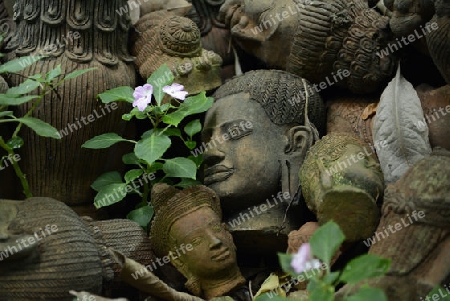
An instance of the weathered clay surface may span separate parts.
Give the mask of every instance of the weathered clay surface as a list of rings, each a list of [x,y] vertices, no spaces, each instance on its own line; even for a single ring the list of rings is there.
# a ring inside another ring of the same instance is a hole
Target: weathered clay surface
[[[379,211],[376,204],[384,190],[383,178],[380,167],[374,157],[373,152],[367,144],[348,133],[333,133],[324,137],[310,149],[299,173],[304,197],[309,209],[317,216],[319,224],[323,224],[330,220],[335,221],[343,231],[346,237],[346,241],[353,242],[369,237],[377,227],[379,220]]]
[[[450,218],[450,152],[442,149],[435,149],[432,155],[419,161],[397,182],[388,186],[385,192],[385,198],[382,210],[382,217],[379,225],[372,238],[369,254],[374,254],[393,260],[387,275],[368,281],[369,286],[382,288],[388,297],[389,301],[425,299],[427,295],[435,286],[447,284],[450,279],[450,259],[448,255],[450,244]],[[341,296],[349,288],[345,288],[337,294]]]
[[[363,98],[358,96],[350,95],[349,96],[332,98],[327,100],[327,134],[338,132],[339,133],[343,132],[351,134],[361,139],[370,146],[374,146],[372,133],[373,125],[373,117],[376,113],[376,107],[380,97]]]
[[[430,23],[436,23],[438,27],[437,29],[432,31],[425,36],[430,54],[435,64],[447,83],[450,84],[450,5],[448,1],[440,0],[436,0],[435,3],[436,9],[436,13],[431,20]]]
[[[61,202],[48,198],[31,198],[24,201],[16,201],[0,200],[0,251],[9,255],[0,262],[0,300],[70,300],[74,299],[67,293],[72,289],[85,290],[95,294],[106,294],[123,290],[123,285],[117,285],[118,266],[114,265],[106,249],[111,247],[144,264],[149,264],[153,255],[150,249],[150,243],[143,230],[134,222],[127,220],[112,220],[100,222],[94,222],[89,219],[82,219],[72,210]]]
[[[355,93],[369,93],[379,90],[391,75],[396,61],[394,56],[377,56],[377,51],[384,48],[391,37],[388,28],[388,18],[381,15],[373,9],[368,7],[367,1],[360,0],[352,1],[336,1],[326,0],[305,2],[300,0],[267,1],[233,0],[227,0],[221,8],[222,18],[230,27],[232,35],[241,48],[265,62],[269,67],[283,69],[303,77],[316,84],[323,82],[328,85],[334,83],[338,86],[346,88]],[[344,71],[350,73],[344,77],[333,77]]]
[[[40,137],[27,128],[23,130],[26,151],[21,153],[23,166],[33,194],[37,196],[50,196],[70,204],[92,203],[94,192],[89,185],[104,172],[120,168],[122,150],[116,147],[106,150],[94,151],[80,148],[83,143],[94,136],[109,132],[116,132],[123,135],[125,130],[125,123],[120,117],[129,109],[125,103],[121,103],[115,110],[109,107],[109,111],[101,102],[96,100],[98,94],[114,87],[135,84],[135,70],[132,64],[133,59],[128,53],[127,46],[129,23],[129,16],[125,14],[121,16],[114,11],[125,4],[126,0],[101,1],[79,0],[64,1],[31,0],[29,1],[16,1],[14,18],[18,27],[14,37],[7,46],[17,56],[48,54],[48,58],[37,62],[15,76],[11,77],[11,85],[17,85],[24,81],[22,76],[48,72],[60,64],[63,74],[68,74],[73,71],[94,67],[98,68],[59,86],[55,93],[47,94],[35,111],[33,116],[44,120],[59,130],[66,130],[61,140]],[[23,116],[30,108],[30,104],[25,104],[16,109],[17,116]],[[95,121],[85,120],[92,114]]]

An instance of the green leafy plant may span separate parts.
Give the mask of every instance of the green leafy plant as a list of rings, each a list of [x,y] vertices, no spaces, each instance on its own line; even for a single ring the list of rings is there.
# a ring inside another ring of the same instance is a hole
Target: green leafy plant
[[[125,142],[134,144],[134,151],[123,156],[122,160],[124,164],[132,165],[132,169],[127,172],[123,180],[119,172],[109,172],[102,175],[90,186],[98,192],[94,200],[94,205],[98,208],[111,205],[123,200],[128,193],[137,193],[142,199],[136,209],[128,214],[128,218],[132,219],[145,228],[151,219],[153,213],[150,197],[151,186],[157,182],[164,181],[184,188],[197,183],[196,178],[197,171],[202,162],[201,156],[196,156],[168,158],[164,157],[167,151],[174,146],[173,142],[175,138],[189,150],[195,149],[197,143],[193,139],[194,135],[201,131],[201,124],[199,118],[190,122],[180,131],[179,126],[185,117],[201,113],[209,109],[213,103],[213,99],[207,96],[204,91],[196,95],[185,98],[187,93],[183,86],[173,82],[175,77],[165,63],[148,78],[147,83],[134,89],[128,86],[118,87],[103,93],[98,96],[104,104],[116,101],[124,101],[132,104],[134,108],[128,113],[123,115],[122,119],[129,121],[135,118],[141,120],[150,120],[151,129],[144,133],[138,141],[123,138],[115,133],[108,133],[92,138],[81,147],[92,149],[100,149],[107,148],[119,142]],[[149,178],[150,180],[141,181],[140,177]],[[139,179],[139,186],[134,182]],[[162,175],[157,178],[155,174]]]
[[[45,122],[37,118],[31,117],[33,112],[47,93],[56,92],[56,88],[66,80],[74,78],[93,69],[78,70],[62,77],[61,65],[45,74],[38,74],[30,76],[21,84],[16,87],[12,87],[5,93],[0,95],[0,124],[9,123],[18,123],[11,137],[6,137],[0,136],[0,147],[6,151],[7,155],[3,156],[0,161],[0,168],[6,159],[12,166],[22,185],[24,195],[31,198],[32,194],[26,176],[21,169],[17,159],[19,155],[14,152],[24,146],[24,141],[19,135],[21,129],[23,125],[27,126],[40,136],[56,139],[61,139],[57,129]],[[0,74],[13,74],[22,70],[33,64],[46,56],[27,56],[12,60],[0,66]],[[23,117],[16,117],[13,111],[8,110],[9,107],[22,105],[29,102],[31,103],[31,107]],[[39,92],[35,95],[29,95],[35,91]],[[29,162],[26,164],[33,164]]]
[[[336,223],[330,221],[318,229],[311,238],[309,243],[304,243],[300,248],[297,254],[285,254],[279,253],[279,258],[283,271],[287,273],[295,280],[308,280],[307,290],[309,295],[305,300],[312,301],[331,301],[335,300],[335,287],[341,284],[345,284],[350,285],[349,292],[353,286],[365,280],[383,275],[388,271],[390,264],[390,260],[384,259],[372,254],[368,254],[360,256],[348,262],[342,271],[335,271],[331,272],[330,267],[333,256],[344,241],[345,237],[342,231]],[[381,289],[370,287],[366,285],[362,285],[355,293],[349,296],[344,296],[343,301],[387,301],[387,297]],[[268,293],[264,293],[257,297],[255,301],[266,301],[270,300],[275,301],[287,300],[286,298]]]

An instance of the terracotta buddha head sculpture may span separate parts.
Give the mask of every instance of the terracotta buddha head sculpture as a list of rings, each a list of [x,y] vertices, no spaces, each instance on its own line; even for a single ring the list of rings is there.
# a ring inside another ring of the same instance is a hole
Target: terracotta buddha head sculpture
[[[155,211],[155,216],[151,225],[150,234],[155,254],[162,256],[170,255],[172,264],[187,278],[186,286],[189,291],[197,296],[209,299],[229,293],[241,287],[245,282],[236,263],[236,249],[231,235],[221,221],[222,215],[218,197],[212,190],[204,186],[192,186],[181,191],[166,184],[156,184],[152,190],[152,201]],[[181,252],[177,250],[185,248],[186,251]]]
[[[316,216],[321,225],[333,219],[342,228],[347,240],[352,242],[366,238],[372,235],[379,222],[379,210],[376,203],[383,193],[384,187],[383,176],[379,165],[374,156],[371,148],[363,141],[347,133],[333,133],[324,137],[311,147],[299,173],[303,194],[308,207]]]
[[[249,248],[256,252],[266,249],[272,252],[285,247],[276,240],[266,240],[265,247],[255,250],[253,243],[258,244],[258,239],[268,235],[272,236],[279,232],[283,224],[283,219],[287,205],[295,196],[299,187],[298,171],[308,150],[318,137],[316,128],[323,133],[325,121],[325,111],[321,98],[317,93],[306,95],[309,87],[307,82],[301,78],[284,71],[272,70],[257,70],[234,78],[223,85],[213,95],[215,102],[206,114],[202,137],[204,149],[203,157],[205,165],[205,184],[216,192],[220,198],[225,217],[239,249],[244,248],[241,243],[247,244],[249,231],[255,231],[255,240]],[[285,243],[289,231],[299,228],[297,224],[290,225],[288,219],[288,225],[281,231],[287,236],[280,239]],[[238,243],[238,229],[246,231],[242,241]],[[307,109],[308,119],[304,118]],[[306,98],[309,102],[306,108]]]

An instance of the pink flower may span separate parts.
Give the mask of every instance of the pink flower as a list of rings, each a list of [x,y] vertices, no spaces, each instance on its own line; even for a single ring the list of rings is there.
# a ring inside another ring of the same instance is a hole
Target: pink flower
[[[153,90],[153,86],[150,84],[144,84],[144,86],[140,86],[136,87],[133,96],[136,99],[133,103],[133,107],[138,107],[139,112],[140,111],[144,111],[145,109],[151,101]]]
[[[183,85],[176,83],[174,83],[170,86],[166,86],[162,88],[162,91],[167,94],[179,100],[184,100],[186,96],[188,93],[187,91],[183,91],[184,87]]]
[[[305,272],[312,269],[317,269],[321,267],[321,262],[317,259],[313,259],[311,252],[310,245],[309,243],[305,243],[300,246],[300,247],[298,251],[293,257],[293,258],[291,262],[291,267],[293,268],[296,273],[301,274],[299,273]]]

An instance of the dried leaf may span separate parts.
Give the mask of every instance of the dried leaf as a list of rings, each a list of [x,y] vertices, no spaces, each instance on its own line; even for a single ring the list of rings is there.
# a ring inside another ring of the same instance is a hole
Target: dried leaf
[[[386,184],[395,182],[417,161],[430,154],[431,150],[428,133],[428,127],[423,124],[424,116],[420,100],[414,88],[406,79],[401,76],[399,66],[395,77],[388,85],[381,96],[374,122],[373,134],[374,142],[377,153],[384,176]]]
[[[368,105],[367,105],[364,110],[361,117],[363,119],[361,120],[366,120],[372,116],[376,114],[377,109],[378,105],[378,103],[372,103]]]

